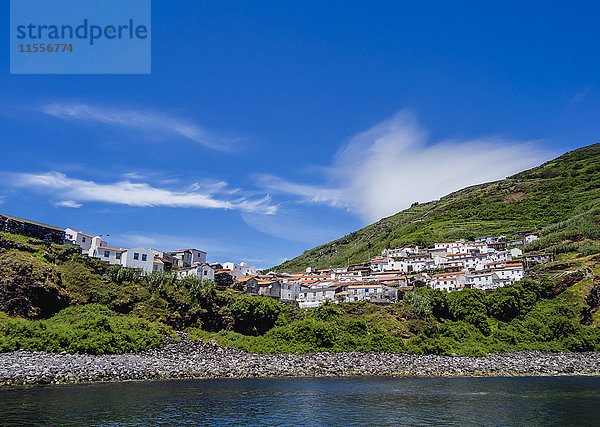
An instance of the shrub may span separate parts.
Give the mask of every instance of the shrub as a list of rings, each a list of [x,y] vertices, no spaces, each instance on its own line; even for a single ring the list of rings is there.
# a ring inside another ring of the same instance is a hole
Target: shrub
[[[179,281],[179,286],[187,289],[191,297],[203,307],[205,307],[213,303],[216,297],[216,283],[212,280],[203,280],[196,276],[186,276]]]
[[[105,306],[94,304],[78,307],[71,307],[63,310],[50,319],[38,321],[30,321],[19,319],[0,319],[0,351],[11,351],[19,349],[33,351],[38,351],[101,354],[139,351],[162,344],[165,336],[170,331],[164,325],[133,317],[117,316]]]
[[[261,335],[273,327],[281,310],[280,305],[271,298],[265,297],[242,295],[233,302],[230,307],[234,322],[234,330],[241,333],[249,335]]]
[[[341,314],[340,313],[336,304],[333,304],[327,301],[325,303],[316,308],[312,311],[312,315],[316,320],[327,321],[331,321],[339,318]]]
[[[428,297],[422,294],[412,291],[414,292],[407,292],[404,296],[403,301],[411,306],[414,312],[419,318],[424,319],[429,317],[432,315],[433,311],[432,303]]]
[[[162,272],[153,272],[144,276],[143,279],[144,282],[151,292],[160,292],[167,288],[171,286],[175,286],[177,278],[176,274],[168,272],[160,271]]]
[[[332,347],[335,339],[332,331],[325,323],[316,321],[305,320],[301,321],[295,322],[289,326],[293,334],[293,340],[310,351],[315,351],[319,349],[328,348]]]
[[[516,317],[524,314],[532,308],[536,300],[536,295],[533,291],[527,290],[518,284],[501,287],[487,297],[487,303],[489,307],[489,311],[492,316],[502,321],[509,321]]]
[[[431,304],[432,312],[433,316],[439,319],[446,319],[450,318],[450,315],[448,307],[448,302],[447,298],[448,294],[446,291],[442,291],[438,289],[424,288],[417,288],[414,292],[418,294],[422,295],[428,298]]]

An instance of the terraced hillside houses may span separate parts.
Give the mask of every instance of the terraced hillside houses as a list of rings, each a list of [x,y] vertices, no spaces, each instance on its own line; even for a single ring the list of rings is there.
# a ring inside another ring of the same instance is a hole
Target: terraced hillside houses
[[[302,307],[314,307],[329,301],[334,303],[366,301],[381,304],[393,303],[401,296],[401,292],[424,286],[449,292],[470,288],[491,292],[496,289],[519,281],[525,277],[526,270],[538,264],[554,262],[553,253],[529,253],[524,257],[520,246],[538,240],[538,234],[531,232],[522,232],[519,239],[509,241],[503,236],[483,236],[470,241],[461,240],[435,243],[432,247],[422,248],[415,246],[384,249],[381,254],[362,263],[320,270],[310,268],[298,273],[272,272],[264,274],[259,270],[242,262],[207,263],[207,252],[196,249],[187,249],[168,251],[138,247],[129,249],[109,247],[104,235],[93,236],[72,228],[62,229],[12,217],[5,216],[4,228],[39,238],[51,232],[57,232],[59,242],[78,246],[83,255],[99,259],[109,264],[139,269],[145,274],[161,272],[173,272],[181,279],[191,275],[202,280],[213,280],[219,288],[229,288],[252,295],[269,297],[287,303],[294,303]]]
[[[538,238],[535,233],[524,233],[524,237],[516,241],[508,241],[502,236],[483,236],[472,241],[437,242],[431,248],[421,248],[417,246],[385,249],[381,254],[362,263],[314,271],[310,268],[300,273],[273,273],[263,274],[258,270],[243,263],[228,262],[207,264],[206,252],[195,249],[188,249],[165,252],[154,249],[136,248],[132,249],[112,248],[99,236],[93,236],[67,228],[66,233],[68,241],[81,247],[83,253],[116,265],[142,269],[146,274],[158,271],[175,271],[178,277],[195,276],[202,280],[207,279],[214,280],[220,288],[231,288],[251,295],[271,297],[282,302],[298,304],[302,308],[319,306],[327,301],[335,303],[365,301],[381,304],[393,303],[399,299],[400,292],[423,286],[450,292],[472,287],[488,292],[523,279],[527,266],[554,261],[552,254],[537,254],[524,257],[519,247]]]
[[[555,259],[552,254],[543,254],[523,256],[522,251],[519,247],[538,238],[536,233],[524,233],[524,238],[514,242],[508,242],[504,237],[484,236],[472,241],[461,240],[449,242],[440,242],[429,248],[409,247],[385,249],[382,254],[363,263],[322,270],[313,270],[309,268],[303,273],[271,273],[257,277],[265,283],[272,284],[276,280],[280,286],[295,289],[295,301],[302,307],[315,307],[327,301],[335,302],[370,301],[376,303],[392,303],[398,299],[399,291],[411,289],[416,286],[425,286],[450,292],[468,288],[474,288],[489,292],[506,285],[517,282],[523,278],[528,264],[551,262]],[[237,283],[249,281],[247,277]],[[292,296],[287,295],[286,299],[291,300]]]

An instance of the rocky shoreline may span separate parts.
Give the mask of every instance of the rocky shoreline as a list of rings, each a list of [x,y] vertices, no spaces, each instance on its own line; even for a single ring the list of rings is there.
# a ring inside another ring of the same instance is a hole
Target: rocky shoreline
[[[353,376],[357,375],[430,377],[435,376],[521,376],[544,375],[600,375],[600,353],[550,353],[526,352],[490,355],[485,357],[474,357],[371,353],[330,353],[263,355],[246,353],[235,349],[220,347],[215,342],[207,343],[181,339],[169,341],[164,347],[137,353],[102,356],[19,351],[0,354],[0,385],[53,384],[110,381],[203,378],[231,378],[303,376]]]

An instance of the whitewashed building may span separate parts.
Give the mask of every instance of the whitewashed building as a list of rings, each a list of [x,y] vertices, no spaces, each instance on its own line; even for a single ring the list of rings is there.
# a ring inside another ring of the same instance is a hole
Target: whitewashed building
[[[105,246],[93,246],[90,250],[89,256],[95,258],[105,261],[112,265],[122,265],[122,254],[127,251],[123,249],[112,248]]]
[[[484,290],[493,289],[494,287],[494,278],[495,274],[491,273],[481,273],[479,274],[470,274],[466,276],[466,281],[467,285],[471,287],[471,288]]]
[[[195,249],[186,249],[182,250],[171,251],[167,253],[178,260],[178,265],[181,267],[186,267],[191,266],[196,263],[200,263],[201,264],[206,263],[206,252]]]
[[[153,272],[164,272],[165,270],[165,264],[163,260],[157,257],[156,256],[153,260]]]
[[[242,272],[244,276],[257,275],[259,274],[259,271],[255,267],[249,266],[244,262],[239,263],[239,264],[232,262],[226,262],[222,264],[223,268],[226,269],[234,271],[238,271]]]
[[[539,237],[537,235],[533,234],[529,235],[527,235],[524,239],[524,244],[528,244],[534,241],[539,239]]]
[[[510,251],[512,259],[522,256],[523,254],[522,250],[518,248],[511,248]]]
[[[125,267],[132,268],[137,268],[141,269],[146,273],[151,273],[153,270],[154,253],[151,250],[140,247],[126,250],[122,252],[121,261],[121,265]]]
[[[431,285],[433,289],[437,289],[449,291],[459,290],[464,288],[466,283],[465,272],[444,273],[433,275],[431,279]]]
[[[203,264],[196,264],[195,266],[179,270],[177,273],[178,277],[181,278],[188,276],[194,276],[199,278],[203,281],[204,280],[214,280],[215,271],[209,264],[205,263]]]
[[[300,308],[304,308],[317,307],[326,301],[335,301],[335,294],[338,287],[328,287],[330,288],[308,289],[301,289],[298,294],[297,301],[300,307]]]
[[[281,282],[281,300],[286,301],[296,301],[300,292],[300,283],[294,281]]]
[[[83,255],[88,255],[91,247],[92,243],[93,236],[74,230],[68,227],[65,231],[65,240],[70,243],[81,247]],[[106,246],[106,242],[102,242],[101,246]]]
[[[344,302],[367,301],[382,302],[386,301],[389,302],[393,302],[397,301],[398,294],[398,290],[382,284],[353,284],[347,286],[347,294]]]
[[[506,263],[503,267],[497,268],[493,270],[497,275],[499,279],[508,279],[512,283],[520,281],[524,276],[524,268],[522,263]]]

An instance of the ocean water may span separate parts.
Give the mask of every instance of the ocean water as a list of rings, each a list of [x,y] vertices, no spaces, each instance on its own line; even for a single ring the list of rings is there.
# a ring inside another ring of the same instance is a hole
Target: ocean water
[[[70,425],[127,426],[174,425],[241,426],[260,425],[327,426],[448,425],[525,426],[542,425],[579,426],[600,425],[600,377],[446,378],[395,378],[357,377],[353,378],[248,379],[155,381],[53,386],[39,386],[0,388],[0,425]]]

